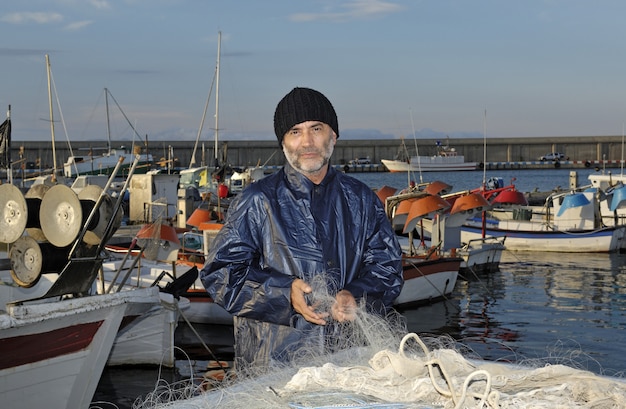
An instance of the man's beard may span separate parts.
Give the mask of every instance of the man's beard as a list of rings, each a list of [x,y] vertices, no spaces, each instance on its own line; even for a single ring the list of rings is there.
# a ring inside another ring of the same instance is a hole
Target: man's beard
[[[298,152],[290,151],[284,147],[283,148],[284,155],[292,167],[301,173],[306,174],[314,174],[320,171],[328,164],[334,150],[334,146],[331,139],[329,140],[327,145],[321,150],[305,150]],[[299,154],[304,154],[308,152],[317,152],[321,154],[321,158],[315,161],[307,160],[301,162],[299,158]]]

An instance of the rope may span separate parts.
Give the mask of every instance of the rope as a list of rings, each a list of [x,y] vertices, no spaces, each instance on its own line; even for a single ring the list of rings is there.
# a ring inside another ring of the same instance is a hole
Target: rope
[[[220,369],[227,369],[227,367],[222,366],[221,362],[203,340],[199,333],[196,330],[184,314],[177,302],[176,304],[176,308],[178,312],[185,322],[196,336],[202,345],[209,354],[217,363]]]
[[[491,404],[499,401],[499,392],[491,390],[492,385],[491,374],[484,370],[477,370],[471,373],[466,377],[462,386],[460,398],[458,396],[450,377],[440,360],[431,357],[432,353],[416,333],[409,333],[402,340],[399,347],[399,352],[402,357],[408,359],[405,353],[405,348],[408,341],[413,340],[420,346],[428,360],[425,363],[428,369],[430,379],[436,391],[444,397],[450,397],[455,406],[454,409],[461,409],[467,397],[471,397],[475,399],[480,399],[478,407],[482,408],[486,406],[495,409],[499,408]],[[469,391],[470,384],[479,376],[484,376],[486,383],[485,388],[482,394]],[[435,366],[437,366],[445,383],[448,387],[448,390],[442,389],[438,383],[434,372]]]

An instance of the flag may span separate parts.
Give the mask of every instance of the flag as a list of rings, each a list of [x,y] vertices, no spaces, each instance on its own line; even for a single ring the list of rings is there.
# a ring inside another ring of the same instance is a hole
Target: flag
[[[11,162],[10,152],[11,138],[11,121],[8,117],[0,126],[0,167],[5,168],[9,166]]]

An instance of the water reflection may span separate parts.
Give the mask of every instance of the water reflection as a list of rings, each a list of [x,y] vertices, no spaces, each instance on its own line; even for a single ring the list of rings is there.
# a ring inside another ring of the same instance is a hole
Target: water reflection
[[[506,252],[498,272],[486,276],[459,281],[449,301],[405,312],[409,331],[448,334],[485,359],[513,361],[540,359],[544,362],[563,363],[601,373],[615,374],[626,370],[626,357],[622,352],[626,337],[626,254],[590,254]]]

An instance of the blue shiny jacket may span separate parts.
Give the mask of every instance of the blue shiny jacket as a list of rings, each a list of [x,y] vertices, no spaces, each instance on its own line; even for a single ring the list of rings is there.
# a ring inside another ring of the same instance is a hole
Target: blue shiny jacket
[[[213,300],[235,316],[235,356],[248,363],[267,364],[273,360],[287,361],[297,349],[323,346],[323,340],[333,325],[320,326],[307,322],[293,310],[290,300],[291,284],[296,277],[311,284],[315,276],[323,274],[330,279],[328,290],[331,296],[343,289],[350,291],[359,303],[364,302],[372,310],[380,312],[391,308],[403,285],[400,247],[380,201],[370,188],[361,182],[330,167],[327,175],[318,186],[286,164],[283,169],[256,182],[246,188],[230,206],[226,223],[214,240],[201,275],[202,282]]]

